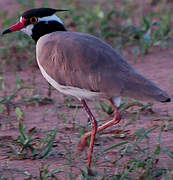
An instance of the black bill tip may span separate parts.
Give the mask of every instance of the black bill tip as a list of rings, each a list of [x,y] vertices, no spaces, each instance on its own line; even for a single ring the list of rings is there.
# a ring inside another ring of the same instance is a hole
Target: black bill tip
[[[171,102],[171,98],[170,97],[165,100],[160,102],[164,103],[167,102]]]
[[[3,31],[2,34],[2,35],[13,32],[9,29],[7,29]]]

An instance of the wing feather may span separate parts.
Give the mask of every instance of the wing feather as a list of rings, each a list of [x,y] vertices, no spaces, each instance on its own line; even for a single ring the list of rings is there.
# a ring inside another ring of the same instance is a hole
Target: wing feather
[[[93,36],[86,34],[70,32],[55,32],[48,35],[43,36],[38,42],[37,47],[37,57],[40,63],[47,73],[61,85],[79,87],[77,88],[85,89],[96,92],[101,92],[110,97],[121,96],[125,96],[134,98],[138,99],[155,98],[159,94],[163,94],[166,96],[166,92],[162,91],[159,87],[138,73],[119,55],[113,50],[113,48],[101,40]]]

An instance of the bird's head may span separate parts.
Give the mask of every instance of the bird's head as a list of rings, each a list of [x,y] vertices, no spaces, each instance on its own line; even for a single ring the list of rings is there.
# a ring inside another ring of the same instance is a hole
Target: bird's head
[[[20,18],[20,19],[18,22],[2,32],[3,35],[9,33],[16,31],[22,31],[29,35],[30,36],[37,42],[38,39],[42,36],[49,33],[56,31],[66,31],[66,30],[63,23],[55,14],[56,12],[61,11],[67,11],[67,10],[48,8],[34,8],[36,9],[31,9],[24,12]]]

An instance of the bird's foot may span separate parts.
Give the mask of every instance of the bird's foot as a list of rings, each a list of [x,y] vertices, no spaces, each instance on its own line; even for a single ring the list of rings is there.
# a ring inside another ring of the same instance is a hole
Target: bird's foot
[[[96,175],[89,166],[87,169],[89,177],[90,176],[95,176]]]
[[[80,140],[79,144],[78,145],[78,151],[81,152],[85,149],[86,146],[87,148],[88,144],[88,138],[90,135],[91,134],[88,133],[84,134]]]

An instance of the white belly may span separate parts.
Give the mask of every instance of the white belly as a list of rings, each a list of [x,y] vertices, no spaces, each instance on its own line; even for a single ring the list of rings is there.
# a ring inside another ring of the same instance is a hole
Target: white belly
[[[65,86],[61,85],[54,80],[53,78],[49,76],[40,64],[38,59],[37,57],[37,62],[42,74],[47,81],[56,89],[62,93],[69,95],[74,96],[80,100],[83,99],[91,99],[95,98],[94,99],[100,96],[101,96],[102,93],[93,92],[85,89],[81,89],[76,87],[69,86]]]

